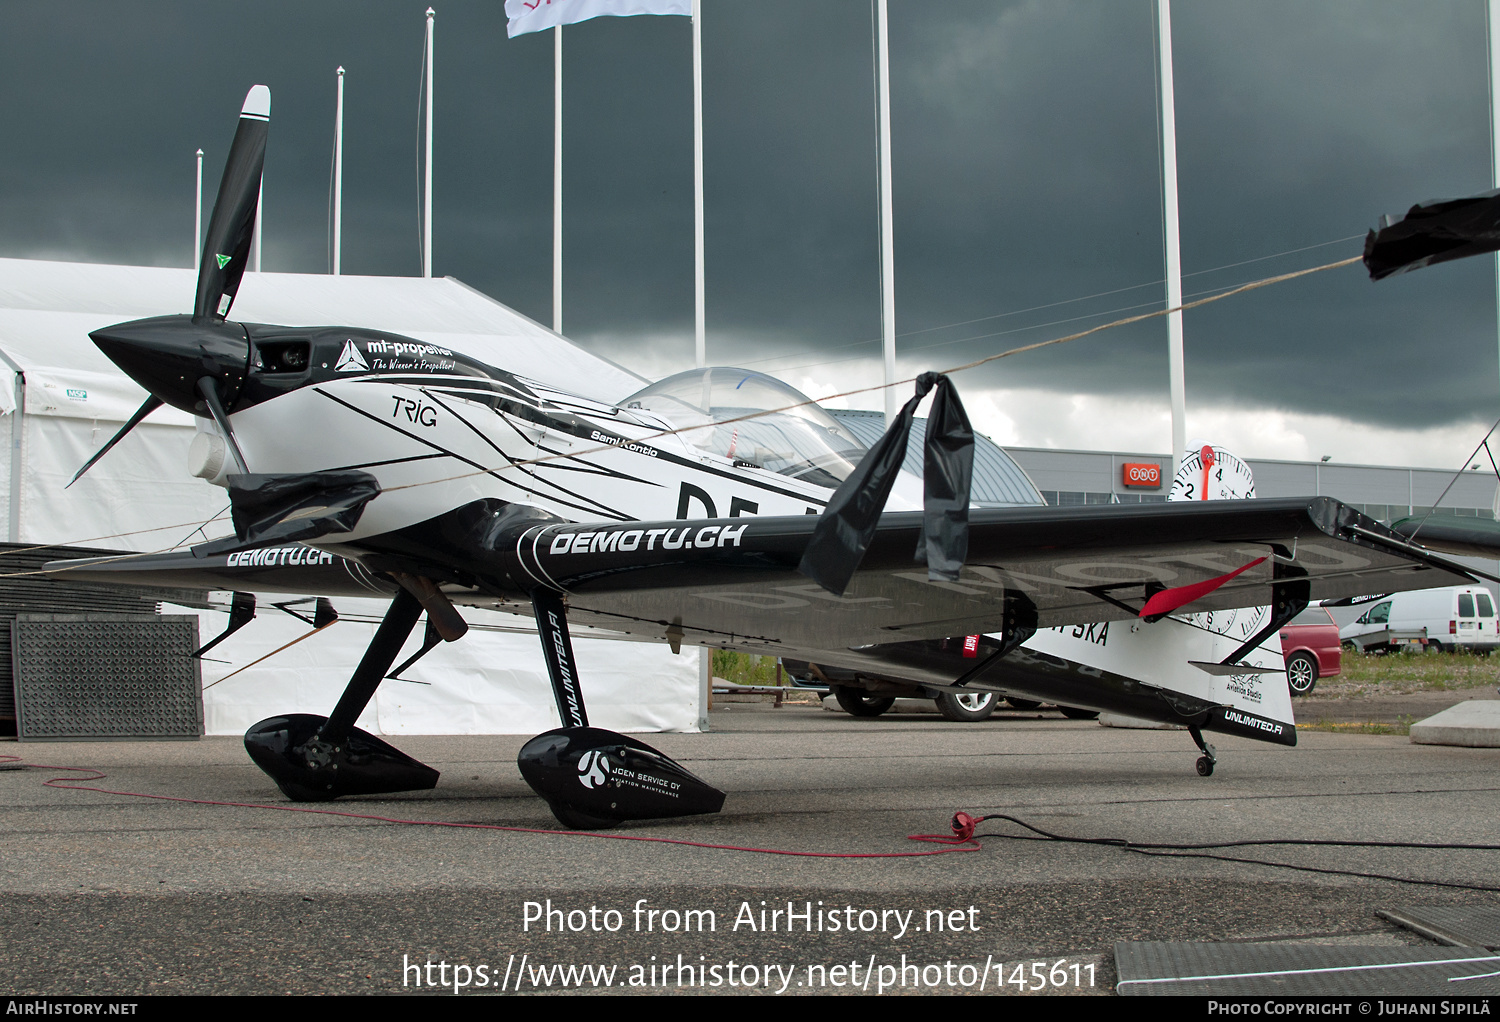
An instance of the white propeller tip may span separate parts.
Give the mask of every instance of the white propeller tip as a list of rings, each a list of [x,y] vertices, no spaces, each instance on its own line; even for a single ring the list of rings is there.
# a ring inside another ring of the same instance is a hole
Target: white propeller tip
[[[248,92],[243,106],[241,116],[245,116],[268,120],[270,115],[270,92],[268,87],[263,85],[255,85]]]

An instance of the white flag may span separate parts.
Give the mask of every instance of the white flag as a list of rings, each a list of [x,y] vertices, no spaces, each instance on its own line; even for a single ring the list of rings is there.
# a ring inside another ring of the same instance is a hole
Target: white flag
[[[670,15],[692,16],[693,0],[506,0],[505,9],[508,19],[508,35],[512,38],[522,34],[543,30],[561,25],[577,23],[601,16]]]

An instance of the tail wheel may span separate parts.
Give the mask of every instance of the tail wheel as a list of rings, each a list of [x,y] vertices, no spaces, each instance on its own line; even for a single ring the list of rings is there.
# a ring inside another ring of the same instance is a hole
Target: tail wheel
[[[888,711],[894,704],[894,698],[890,697],[879,698],[870,696],[862,690],[839,685],[834,690],[835,697],[842,709],[856,717],[876,717]]]
[[[1291,693],[1295,696],[1304,696],[1313,692],[1318,676],[1318,666],[1314,657],[1306,652],[1298,652],[1286,661],[1286,672]]]
[[[975,722],[985,720],[994,713],[1000,699],[994,692],[981,692],[959,693],[944,692],[936,697],[935,702],[939,713],[948,720],[962,722]]]

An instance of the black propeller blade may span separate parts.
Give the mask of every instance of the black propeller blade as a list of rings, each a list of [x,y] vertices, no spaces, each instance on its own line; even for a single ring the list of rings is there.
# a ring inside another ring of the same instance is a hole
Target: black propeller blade
[[[219,188],[202,253],[193,317],[167,316],[109,326],[89,334],[102,351],[151,395],[117,434],[81,468],[68,485],[72,485],[152,411],[166,402],[197,415],[205,405],[221,430],[240,475],[249,471],[229,424],[224,399],[233,402],[248,366],[250,344],[243,328],[225,321],[248,263],[261,182],[269,126],[270,96],[268,87],[256,84],[247,93]]]
[[[209,318],[226,319],[242,277],[247,267],[261,182],[270,116],[270,94],[267,86],[255,85],[247,94],[221,181],[202,252],[193,319],[198,322]]]
[[[198,388],[211,415],[224,436],[231,455],[240,474],[249,474],[243,455],[235,438],[219,394],[217,384],[212,376],[204,376],[198,380]]]
[[[150,413],[165,403],[153,395],[148,397],[120,430],[93,456],[81,467],[65,488],[70,487]]]

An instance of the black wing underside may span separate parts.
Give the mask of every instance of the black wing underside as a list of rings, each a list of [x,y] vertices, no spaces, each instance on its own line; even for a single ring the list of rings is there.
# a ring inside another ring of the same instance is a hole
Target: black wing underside
[[[530,590],[541,588],[563,593],[571,622],[672,641],[768,650],[823,650],[999,631],[1007,597],[1035,609],[1038,627],[1133,618],[1153,593],[1208,581],[1245,567],[1237,576],[1183,607],[1183,613],[1272,604],[1275,583],[1306,578],[1313,601],[1469,583],[1475,576],[1329,497],[1178,504],[972,510],[969,558],[956,582],[932,581],[913,557],[922,523],[920,513],[887,513],[858,572],[842,597],[827,592],[795,570],[817,519],[810,516],[536,526],[489,541],[460,558],[434,554],[429,563],[400,566],[441,580],[466,579],[474,584],[444,584],[454,603],[531,615]],[[375,595],[394,591],[373,541],[338,548],[356,561],[304,547],[281,547],[201,559],[185,554],[96,562],[57,562],[49,566],[81,580],[315,595]]]
[[[744,522],[670,523],[691,530],[678,551],[598,551],[599,538],[587,539],[588,553],[572,554],[561,537],[589,532],[582,526],[557,526],[527,536],[518,559],[528,576],[566,592],[571,621],[634,631],[671,627],[708,641],[825,649],[999,631],[1007,593],[1034,606],[1039,627],[1135,618],[1150,594],[1204,582],[1261,561],[1182,609],[1193,612],[1272,604],[1274,583],[1305,577],[1314,600],[1460,584],[1474,579],[1465,569],[1412,545],[1376,522],[1329,498],[1191,504],[974,510],[968,559],[957,582],[933,581],[912,558],[921,527],[919,514],[888,514],[852,583],[837,597],[793,571],[810,529],[806,519],[760,519],[747,527],[738,550],[714,537]],[[605,539],[628,530],[619,525],[593,534]]]
[[[45,570],[55,578],[120,585],[156,587],[167,585],[189,589],[336,597],[389,597],[395,595],[399,585],[353,560],[301,544],[284,544],[198,557],[189,552],[147,555],[123,555],[49,562]]]

